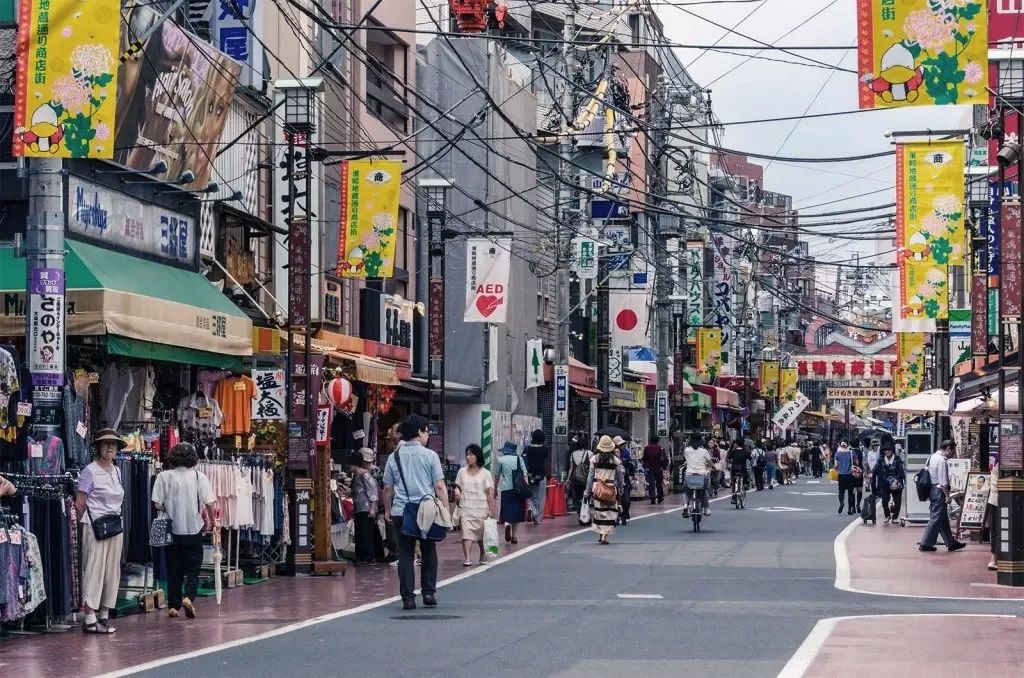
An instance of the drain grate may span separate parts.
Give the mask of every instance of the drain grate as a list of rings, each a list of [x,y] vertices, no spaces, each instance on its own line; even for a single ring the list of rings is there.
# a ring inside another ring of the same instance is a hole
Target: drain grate
[[[286,624],[296,622],[301,620],[294,618],[254,618],[250,619],[245,619],[227,622],[229,624],[249,624],[256,625],[258,624],[267,625]]]
[[[432,621],[455,620],[460,619],[463,617],[456,615],[434,614],[421,614],[415,615],[393,616],[389,619],[401,621]]]

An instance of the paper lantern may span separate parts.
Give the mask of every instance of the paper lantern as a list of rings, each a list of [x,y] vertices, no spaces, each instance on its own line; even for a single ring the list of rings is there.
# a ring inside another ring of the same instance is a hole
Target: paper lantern
[[[330,381],[325,389],[328,400],[332,406],[338,408],[342,407],[351,399],[353,391],[351,382],[344,378],[339,377]]]

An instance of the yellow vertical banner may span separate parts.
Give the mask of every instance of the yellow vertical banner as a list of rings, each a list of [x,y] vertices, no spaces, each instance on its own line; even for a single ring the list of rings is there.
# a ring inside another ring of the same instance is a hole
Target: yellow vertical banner
[[[766,397],[770,399],[775,399],[779,394],[779,379],[780,375],[779,370],[780,365],[778,361],[762,361],[760,368],[760,383],[761,393]]]
[[[900,317],[906,319],[948,319],[948,265],[962,265],[965,260],[966,240],[964,196],[964,152],[963,141],[952,142],[912,142],[898,145],[896,162],[897,206],[896,224],[900,286]]]
[[[780,371],[780,399],[787,402],[795,400],[798,390],[798,383],[799,377],[797,368],[782,368]]]
[[[859,108],[975,104],[988,105],[988,14],[985,0],[857,0],[858,44]]]
[[[718,328],[699,328],[697,332],[697,341],[696,345],[697,355],[697,369],[700,376],[710,381],[718,376],[722,363],[722,330]]]
[[[387,278],[393,275],[397,239],[401,236],[398,225],[402,162],[364,159],[342,162],[341,183],[341,212],[339,233],[337,276],[353,278]]]
[[[897,369],[893,376],[895,397],[899,399],[913,395],[921,391],[923,384],[925,368],[925,334],[920,332],[899,332],[897,336]]]
[[[16,47],[16,84],[12,155],[25,157],[111,158],[114,150],[118,52],[121,15],[120,0],[21,0],[19,6],[19,24]]]

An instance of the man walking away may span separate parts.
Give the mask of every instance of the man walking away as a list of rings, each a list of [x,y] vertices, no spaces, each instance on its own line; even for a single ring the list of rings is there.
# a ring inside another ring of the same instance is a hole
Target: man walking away
[[[765,457],[766,466],[765,467],[766,482],[769,490],[773,490],[775,485],[778,465],[778,453],[774,442],[770,442],[766,444]]]
[[[652,505],[664,503],[664,472],[668,467],[669,460],[666,451],[660,444],[660,438],[655,434],[650,436],[649,443],[644,449],[642,460],[644,465],[648,494]]]
[[[950,486],[947,463],[947,458],[955,453],[957,445],[951,440],[946,440],[941,443],[939,450],[933,453],[929,459],[927,466],[931,481],[929,497],[930,503],[930,518],[920,542],[919,550],[923,552],[933,552],[937,550],[935,544],[941,534],[944,543],[950,552],[965,548],[966,544],[955,539],[952,533],[948,512]]]
[[[399,570],[400,592],[405,610],[415,610],[415,574],[414,565],[417,541],[421,552],[421,585],[423,604],[427,607],[437,607],[437,601],[435,596],[438,564],[436,542],[424,540],[403,533],[403,516],[407,504],[418,506],[424,498],[436,495],[444,506],[448,509],[448,495],[438,454],[425,446],[429,438],[427,418],[414,414],[407,417],[399,426],[402,444],[388,459],[384,473],[384,503],[385,519],[391,521],[397,534],[399,553]]]
[[[756,491],[762,491],[764,488],[764,473],[766,469],[766,454],[764,450],[759,447],[755,446],[752,452],[754,479],[755,479]]]

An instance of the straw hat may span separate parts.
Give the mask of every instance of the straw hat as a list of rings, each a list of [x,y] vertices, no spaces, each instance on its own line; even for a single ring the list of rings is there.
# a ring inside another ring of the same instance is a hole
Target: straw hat
[[[127,444],[118,434],[114,429],[109,428],[105,428],[97,431],[93,439],[93,444],[97,445],[102,442],[111,442],[116,443],[119,449],[123,449]]]
[[[627,442],[620,436],[616,436],[613,438],[613,442],[616,447],[619,447],[625,444]]]
[[[616,447],[615,443],[611,437],[605,435],[600,438],[598,442],[596,447],[599,452],[609,452],[613,451]]]

